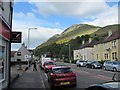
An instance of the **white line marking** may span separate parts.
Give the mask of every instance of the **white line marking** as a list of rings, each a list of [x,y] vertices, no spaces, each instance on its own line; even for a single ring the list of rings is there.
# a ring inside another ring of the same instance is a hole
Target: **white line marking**
[[[47,80],[48,78],[48,77],[46,73],[44,73],[44,74],[46,78]]]
[[[43,88],[45,88],[44,82],[42,76],[40,75],[40,77],[42,81]],[[40,73],[40,71],[38,72]]]

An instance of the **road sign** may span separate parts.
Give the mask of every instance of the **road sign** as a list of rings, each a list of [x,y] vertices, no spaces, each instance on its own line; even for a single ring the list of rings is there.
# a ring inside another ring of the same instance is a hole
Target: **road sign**
[[[22,33],[23,32],[12,32],[11,35],[11,43],[21,43]]]

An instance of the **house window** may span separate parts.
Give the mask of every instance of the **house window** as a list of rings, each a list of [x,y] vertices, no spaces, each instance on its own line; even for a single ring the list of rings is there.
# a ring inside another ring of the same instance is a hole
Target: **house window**
[[[0,7],[3,11],[4,10],[3,6],[3,2],[4,1],[0,0]]]
[[[112,59],[115,60],[117,59],[117,52],[113,52],[112,55]]]
[[[116,40],[114,41],[112,41],[112,48],[116,48]]]
[[[106,53],[104,55],[106,60],[107,58],[108,60],[108,53]]]

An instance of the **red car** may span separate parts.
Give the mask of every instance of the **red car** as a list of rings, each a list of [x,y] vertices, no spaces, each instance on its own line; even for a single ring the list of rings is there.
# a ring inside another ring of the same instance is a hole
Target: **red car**
[[[49,61],[45,62],[43,66],[44,66],[44,71],[47,73],[54,65],[55,67],[55,65],[54,61]]]
[[[61,86],[66,86],[67,85],[76,86],[77,82],[76,84],[76,74],[72,71],[70,67],[66,66],[54,66],[54,68],[53,66],[51,70],[48,74],[48,81],[50,85],[51,89],[52,87]]]

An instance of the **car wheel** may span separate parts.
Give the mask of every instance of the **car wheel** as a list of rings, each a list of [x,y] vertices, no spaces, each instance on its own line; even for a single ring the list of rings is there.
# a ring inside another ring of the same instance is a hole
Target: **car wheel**
[[[115,72],[118,70],[114,67],[113,70]]]
[[[106,67],[104,65],[103,69],[106,70]]]

